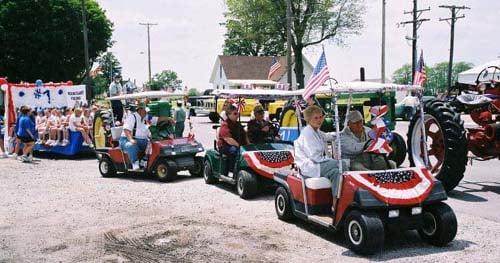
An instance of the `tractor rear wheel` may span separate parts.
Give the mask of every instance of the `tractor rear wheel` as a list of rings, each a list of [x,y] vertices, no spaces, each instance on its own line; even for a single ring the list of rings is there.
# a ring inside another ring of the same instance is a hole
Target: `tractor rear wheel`
[[[438,100],[430,100],[424,104],[424,125],[427,144],[425,146],[422,141],[422,127],[420,114],[416,113],[410,124],[407,136],[408,138],[408,153],[411,166],[416,166],[425,167],[424,153],[424,149],[427,149],[429,162],[429,170],[441,182],[448,193],[457,186],[464,175],[467,159],[467,140],[464,127],[460,115],[446,102]]]

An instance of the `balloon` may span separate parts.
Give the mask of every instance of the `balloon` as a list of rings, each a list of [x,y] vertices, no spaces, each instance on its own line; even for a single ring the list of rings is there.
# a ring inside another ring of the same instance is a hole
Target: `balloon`
[[[43,85],[43,84],[42,80],[38,79],[35,81],[35,86],[38,87],[42,87]]]
[[[6,78],[0,78],[0,85],[7,84],[8,83]]]
[[[70,80],[65,83],[69,86],[72,86],[73,84],[74,83]]]

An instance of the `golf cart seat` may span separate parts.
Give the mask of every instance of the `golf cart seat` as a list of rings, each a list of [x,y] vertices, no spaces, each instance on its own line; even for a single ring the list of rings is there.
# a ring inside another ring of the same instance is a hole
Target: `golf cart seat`
[[[331,189],[332,187],[332,185],[329,179],[324,177],[310,177],[306,179],[305,180],[305,184],[308,190],[309,189],[313,190],[326,189]]]
[[[493,100],[483,95],[473,94],[462,94],[458,96],[457,95],[457,100],[463,104],[474,108],[476,107],[480,107],[488,104]]]

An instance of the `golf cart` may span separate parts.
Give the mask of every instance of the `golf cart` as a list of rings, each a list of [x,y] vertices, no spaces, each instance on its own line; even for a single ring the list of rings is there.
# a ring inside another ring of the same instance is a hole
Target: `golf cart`
[[[329,179],[321,177],[305,177],[297,169],[282,170],[274,173],[274,180],[279,186],[275,193],[275,207],[278,218],[285,221],[297,218],[313,223],[333,231],[343,229],[346,241],[350,249],[357,253],[366,255],[376,253],[383,249],[385,229],[400,231],[416,229],[423,240],[433,245],[444,246],[453,240],[457,231],[457,221],[453,210],[442,201],[447,199],[446,192],[441,182],[434,179],[427,167],[414,167],[372,171],[344,171],[341,164],[339,170],[341,177],[335,194],[336,202],[333,201],[332,186]],[[328,94],[332,97],[331,107],[334,111],[334,122],[336,134],[340,134],[339,123],[339,117],[337,100],[340,93],[373,92],[383,92],[399,90],[413,90],[421,93],[421,86],[408,86],[374,83],[340,83],[331,87],[320,87],[315,94]],[[367,152],[375,145],[388,139],[377,136],[371,143],[367,143]],[[342,157],[340,140],[336,140],[337,144],[336,156]],[[375,117],[374,122],[381,119],[380,115]],[[423,115],[423,109],[419,114]]]
[[[204,151],[203,146],[195,140],[191,132],[188,137],[171,139],[161,127],[169,126],[159,122],[156,126],[149,127],[153,137],[150,143],[150,149],[146,151],[145,155],[146,163],[139,172],[155,174],[159,181],[166,182],[174,179],[178,171],[184,170],[188,170],[192,176],[202,176],[203,168],[203,157],[196,155]],[[99,142],[100,138],[94,137],[96,141],[96,151],[99,162],[99,171],[103,177],[110,177],[115,176],[117,172],[125,173],[130,171],[131,165],[127,154],[119,147],[118,141],[123,127],[108,127],[114,124],[112,110],[105,114],[101,113],[95,121],[95,132],[104,138],[105,143]],[[162,91],[150,91],[111,97],[106,100],[119,100],[152,99],[167,98],[179,95]],[[150,113],[154,112],[152,116],[159,117],[170,117],[170,106],[169,102],[163,101],[147,104],[151,109]],[[106,131],[108,128],[110,132]]]
[[[246,199],[254,197],[258,192],[259,188],[268,185],[273,184],[273,173],[281,169],[289,169],[293,163],[293,146],[290,142],[286,142],[273,138],[269,138],[266,143],[260,144],[252,144],[239,147],[239,151],[233,159],[226,155],[220,152],[216,145],[216,140],[214,140],[214,149],[210,149],[206,151],[204,162],[204,179],[207,184],[213,184],[222,181],[235,185],[238,193],[241,198]],[[252,100],[263,99],[283,98],[287,92],[279,90],[249,90],[236,89],[232,90],[217,90],[213,92],[218,96],[231,98],[238,104],[245,98],[251,98]],[[219,128],[219,125],[214,125],[215,130]],[[277,126],[274,129],[279,130]]]

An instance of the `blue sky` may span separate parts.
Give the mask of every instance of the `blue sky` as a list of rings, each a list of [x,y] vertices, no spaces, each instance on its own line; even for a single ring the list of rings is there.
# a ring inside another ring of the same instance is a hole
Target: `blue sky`
[[[139,85],[147,79],[147,35],[145,27],[138,24],[142,22],[159,23],[151,29],[152,74],[165,69],[171,69],[177,72],[185,85],[203,90],[210,87],[209,78],[216,56],[222,53],[224,27],[219,24],[224,21],[223,14],[225,8],[223,0],[144,0],[140,1],[128,0],[97,0],[106,11],[106,15],[114,22],[113,40],[117,43],[109,50],[115,53],[122,64],[124,76],[136,80]],[[480,64],[497,58],[500,54],[500,29],[496,26],[500,24],[500,1],[486,0],[419,0],[419,8],[431,8],[430,12],[423,13],[422,18],[432,19],[420,26],[418,48],[424,50],[424,61],[429,65],[448,60],[450,28],[446,22],[440,22],[439,17],[450,17],[450,10],[437,7],[444,4],[466,5],[472,8],[461,13],[467,17],[457,21],[455,35],[455,61],[465,61]],[[340,47],[328,42],[324,44],[331,75],[341,81],[348,81],[358,77],[359,67],[365,66],[368,78],[380,78],[381,8],[381,0],[365,0],[367,11],[363,18],[366,26],[361,35],[347,39],[348,46]],[[411,36],[411,26],[397,27],[398,22],[410,20],[411,16],[402,13],[412,9],[412,0],[387,0],[386,76],[390,77],[393,71],[402,65],[411,61],[411,43],[404,39],[406,35]],[[314,66],[321,52],[321,44],[306,50],[304,54]]]

